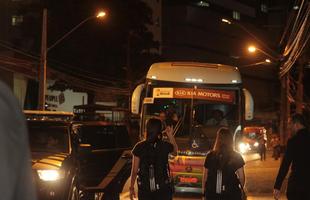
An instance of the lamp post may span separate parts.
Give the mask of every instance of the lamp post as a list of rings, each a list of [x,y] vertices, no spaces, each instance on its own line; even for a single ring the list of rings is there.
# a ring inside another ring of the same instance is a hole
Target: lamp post
[[[74,26],[71,30],[66,33],[49,47],[47,49],[47,10],[46,7],[43,11],[42,35],[41,44],[41,54],[39,71],[38,76],[39,74],[39,87],[38,106],[38,110],[45,110],[45,100],[46,80],[46,73],[47,57],[47,53],[73,32],[79,28],[83,24],[91,19],[98,18],[103,18],[106,16],[106,12],[102,11],[97,14],[98,15],[93,15],[85,19],[78,24]]]

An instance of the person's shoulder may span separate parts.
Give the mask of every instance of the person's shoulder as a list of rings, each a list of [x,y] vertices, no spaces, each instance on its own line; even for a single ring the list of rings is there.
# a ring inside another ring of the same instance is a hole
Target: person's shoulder
[[[173,146],[170,142],[166,141],[161,141],[160,143],[162,146],[170,148],[171,146],[173,149]]]
[[[232,155],[234,158],[243,159],[242,155],[238,152],[234,150],[232,153]]]
[[[213,150],[211,150],[207,152],[206,157],[214,157],[216,154],[217,153]]]
[[[146,141],[144,140],[137,142],[134,147],[134,148],[138,148],[146,145]]]

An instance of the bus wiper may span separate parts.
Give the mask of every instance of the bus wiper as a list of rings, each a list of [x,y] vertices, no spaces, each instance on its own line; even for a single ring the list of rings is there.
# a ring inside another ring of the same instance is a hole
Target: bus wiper
[[[180,128],[181,126],[184,122],[186,114],[186,110],[187,106],[185,104],[183,112],[183,116],[179,119],[174,129],[173,135],[175,136],[175,135]]]

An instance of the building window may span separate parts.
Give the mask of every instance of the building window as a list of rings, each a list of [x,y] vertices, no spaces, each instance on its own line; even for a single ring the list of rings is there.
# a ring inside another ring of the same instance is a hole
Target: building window
[[[266,4],[261,4],[261,11],[265,13],[269,12],[268,11],[268,8]]]
[[[12,18],[12,22],[11,20],[12,26],[16,26],[21,24],[23,21],[23,16],[21,15],[13,15]]]
[[[210,5],[208,2],[204,1],[201,1],[197,2],[197,5],[203,7],[209,7]]]
[[[238,20],[240,20],[240,13],[236,11],[233,11],[233,19]]]

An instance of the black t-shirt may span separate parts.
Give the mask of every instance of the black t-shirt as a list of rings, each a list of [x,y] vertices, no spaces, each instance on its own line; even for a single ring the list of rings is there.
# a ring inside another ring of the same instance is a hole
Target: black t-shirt
[[[161,185],[167,183],[168,177],[169,179],[168,162],[168,157],[169,153],[173,152],[173,146],[172,144],[165,141],[158,141],[155,145],[151,143],[146,141],[143,141],[136,144],[132,151],[132,154],[140,158],[140,161],[138,175],[138,185],[140,189],[144,189],[146,190],[150,187],[148,186],[149,182],[149,167],[152,163],[155,167],[155,175],[156,183],[160,184]]]
[[[150,152],[152,148],[154,148],[153,144],[150,143],[146,141],[142,141],[138,143],[137,143],[133,149],[132,152],[133,155],[136,156],[140,158],[140,163],[145,161],[145,160],[149,159],[149,152]],[[159,159],[166,163],[168,163],[168,154],[173,152],[173,146],[171,143],[164,141],[159,141],[156,145],[156,154],[160,155],[156,157],[160,158]]]
[[[207,155],[206,159],[205,160],[204,167],[208,169],[207,179],[206,186],[206,195],[212,196],[217,195],[216,192],[217,170],[221,170],[222,172],[223,185],[225,185],[225,191],[221,194],[225,196],[228,195],[235,195],[233,194],[240,195],[239,181],[235,172],[240,168],[244,166],[245,163],[242,157],[239,153],[235,152],[234,151],[229,154],[227,158],[227,162],[221,167],[219,163],[220,157],[221,156],[214,151],[210,151]]]

